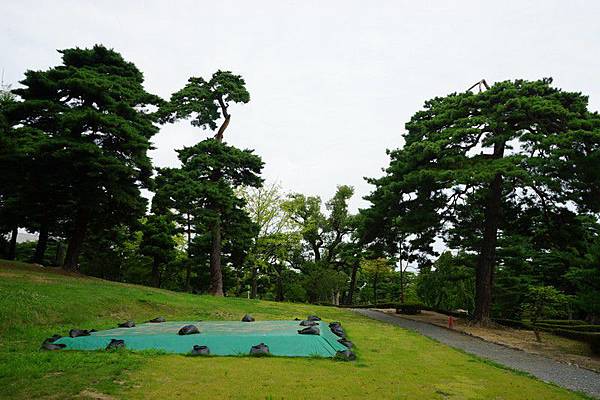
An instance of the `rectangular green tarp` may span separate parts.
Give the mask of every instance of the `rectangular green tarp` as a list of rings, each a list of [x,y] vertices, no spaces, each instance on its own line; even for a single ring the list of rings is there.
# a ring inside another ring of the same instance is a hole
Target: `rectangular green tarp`
[[[338,342],[339,337],[332,333],[327,323],[319,320],[320,335],[308,335],[298,334],[298,330],[305,327],[299,325],[299,321],[270,321],[241,322],[233,321],[175,321],[159,323],[144,323],[131,328],[118,328],[94,332],[87,336],[73,338],[65,337],[54,342],[66,344],[65,350],[92,350],[105,349],[111,339],[124,339],[126,348],[132,350],[158,350],[171,353],[190,353],[194,345],[204,345],[209,347],[211,355],[248,355],[251,347],[262,342],[268,346],[271,354],[279,356],[306,357],[310,356],[333,357],[337,351],[347,348]],[[201,333],[189,335],[178,335],[179,328],[191,324],[197,327]]]

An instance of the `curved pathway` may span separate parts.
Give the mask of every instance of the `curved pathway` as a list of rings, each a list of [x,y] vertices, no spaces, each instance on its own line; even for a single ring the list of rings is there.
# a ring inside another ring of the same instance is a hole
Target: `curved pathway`
[[[552,383],[574,391],[580,391],[592,397],[600,398],[600,374],[589,370],[566,364],[541,356],[513,349],[423,322],[415,321],[373,310],[365,309],[353,309],[353,311],[371,318],[396,325],[419,333],[452,347],[457,348],[474,355],[491,360],[510,368],[526,372],[544,381]]]

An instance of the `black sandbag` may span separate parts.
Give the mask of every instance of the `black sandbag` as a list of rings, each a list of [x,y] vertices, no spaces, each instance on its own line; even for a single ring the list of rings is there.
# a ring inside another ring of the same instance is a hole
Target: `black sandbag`
[[[349,350],[345,350],[341,351],[337,351],[336,354],[335,359],[343,361],[354,361],[356,358],[355,354],[351,351]]]
[[[319,325],[319,323],[315,321],[314,321],[302,320],[299,325],[302,326],[312,326]]]
[[[87,330],[76,329],[72,329],[69,331],[69,335],[71,338],[75,338],[81,336],[89,336],[91,331]]]
[[[302,319],[298,318],[295,318],[294,321],[299,321]]]
[[[124,340],[118,339],[111,339],[110,343],[107,345],[106,350],[117,349],[121,348],[125,348],[125,344]]]
[[[208,347],[204,345],[194,345],[192,350],[191,353],[193,355],[210,355],[210,351]]]
[[[131,328],[136,326],[134,321],[133,321],[130,320],[123,323],[118,324],[119,327],[126,328]]]
[[[254,322],[255,320],[251,315],[247,314],[240,320],[243,322]]]
[[[333,326],[335,327],[331,328],[332,333],[333,333],[339,337],[340,337],[344,338],[346,335],[342,327],[340,326]]]
[[[56,334],[44,340],[44,343],[52,343],[61,338],[63,336]]]
[[[165,318],[161,317],[158,317],[148,321],[150,323],[161,323],[166,322]]]
[[[50,350],[50,351],[54,350],[58,350],[62,349],[66,347],[66,345],[61,343],[62,344],[58,344],[51,342],[47,341],[49,339],[45,339],[47,340],[42,343],[41,349],[46,350]]]
[[[317,316],[313,315],[309,315],[307,318],[308,321],[322,321],[320,320],[322,319]]]
[[[255,356],[261,356],[270,354],[270,352],[268,346],[263,343],[259,344],[251,347],[250,352],[249,354]]]
[[[315,335],[319,335],[320,333],[320,331],[318,327],[314,326],[309,326],[297,331],[300,334]]]
[[[185,326],[184,326],[179,330],[178,335],[182,335],[199,334],[200,332],[198,328],[194,325],[187,325]]]
[[[337,341],[341,344],[350,349],[353,347],[353,343],[345,338],[345,337],[338,339]]]
[[[341,327],[341,323],[336,321],[335,322],[331,322],[329,323],[329,327],[332,328],[335,326],[337,326]]]

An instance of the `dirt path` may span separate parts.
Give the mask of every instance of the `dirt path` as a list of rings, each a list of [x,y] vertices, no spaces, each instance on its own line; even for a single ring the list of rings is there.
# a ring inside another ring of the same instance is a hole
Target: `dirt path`
[[[528,373],[544,381],[552,383],[574,391],[579,391],[600,399],[600,374],[571,365],[561,363],[545,357],[509,348],[423,322],[405,319],[394,315],[390,315],[379,311],[363,309],[354,309],[353,311],[371,318],[396,325],[419,333],[452,347],[457,348],[474,355],[491,360],[510,368]]]

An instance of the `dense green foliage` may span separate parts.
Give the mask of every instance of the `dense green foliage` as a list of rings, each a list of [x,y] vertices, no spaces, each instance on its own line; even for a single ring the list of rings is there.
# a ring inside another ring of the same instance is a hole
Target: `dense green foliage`
[[[462,309],[484,324],[491,317],[506,319],[581,318],[594,325],[600,318],[600,125],[600,116],[588,110],[586,96],[552,87],[552,80],[499,82],[481,93],[464,92],[431,99],[407,122],[403,148],[389,151],[390,163],[382,177],[368,180],[374,187],[367,207],[354,214],[348,205],[355,189],[341,184],[329,200],[303,193],[286,193],[277,182],[263,186],[261,158],[251,150],[238,149],[225,141],[224,133],[231,121],[230,104],[247,104],[251,97],[242,76],[219,70],[208,79],[193,77],[166,101],[145,91],[142,71],[114,51],[98,46],[62,50],[62,64],[42,71],[27,71],[18,89],[1,88],[0,103],[0,252],[7,258],[60,266],[102,278],[198,293],[329,304],[423,303],[426,307],[448,311]],[[180,165],[154,169],[148,154],[159,123],[175,123],[185,120],[212,135],[177,151]],[[19,228],[39,234],[36,243],[15,243]],[[546,299],[533,301],[535,288],[545,288]],[[151,208],[141,190],[150,190]]]
[[[408,240],[412,249],[425,258],[416,263],[427,269],[435,252],[432,246],[436,240],[455,252],[462,252],[465,265],[473,267],[475,279],[474,318],[485,323],[497,305],[505,305],[510,314],[518,314],[529,284],[551,285],[569,294],[577,293],[581,311],[587,313],[589,318],[596,318],[597,282],[593,278],[585,284],[582,277],[597,274],[599,265],[593,261],[598,241],[598,213],[600,209],[600,175],[597,166],[600,159],[600,116],[587,110],[587,98],[579,93],[566,92],[552,86],[550,78],[532,82],[520,80],[501,82],[480,93],[457,93],[427,101],[423,110],[417,112],[407,124],[404,147],[390,152],[391,162],[382,178],[369,180],[376,188],[368,198],[373,206],[366,211],[366,240],[400,244]],[[582,305],[590,299],[591,307]]]
[[[3,210],[13,216],[12,225],[39,231],[44,245],[50,232],[65,237],[69,240],[64,267],[71,269],[77,268],[82,247],[88,230],[98,231],[117,224],[132,225],[144,214],[146,203],[139,190],[149,185],[152,168],[147,152],[150,147],[150,138],[158,131],[151,108],[161,104],[160,99],[144,90],[142,73],[118,54],[101,46],[90,49],[69,49],[61,51],[63,64],[45,71],[27,71],[21,87],[12,91],[20,98],[4,112],[13,127],[3,137],[10,145],[1,149],[0,164],[7,166],[2,173],[12,171],[7,178],[14,180],[10,185],[2,185]]]

